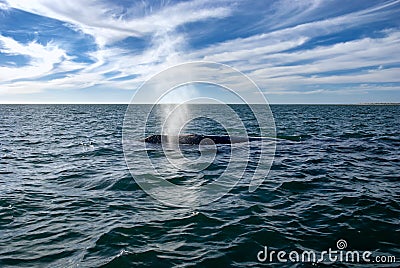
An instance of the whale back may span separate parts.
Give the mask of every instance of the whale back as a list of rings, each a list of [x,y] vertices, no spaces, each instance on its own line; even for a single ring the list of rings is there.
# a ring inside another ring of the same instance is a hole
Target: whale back
[[[144,141],[150,143],[159,144],[165,141],[177,141],[181,144],[185,144],[198,145],[203,141],[202,145],[203,144],[213,144],[211,143],[220,144],[228,144],[249,141],[245,138],[236,137],[231,139],[231,137],[227,135],[207,135],[189,134],[185,135],[173,136],[162,135],[156,134],[158,135],[152,135],[145,138]]]

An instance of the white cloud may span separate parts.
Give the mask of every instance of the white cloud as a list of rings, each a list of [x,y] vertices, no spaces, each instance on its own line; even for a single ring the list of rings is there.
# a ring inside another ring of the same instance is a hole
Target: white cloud
[[[318,47],[304,51],[296,51],[289,53],[280,53],[265,56],[259,55],[260,62],[248,68],[257,68],[248,74],[260,83],[266,86],[273,84],[299,85],[320,83],[361,83],[366,82],[370,83],[377,82],[400,82],[400,78],[398,75],[398,69],[390,66],[400,64],[400,57],[397,52],[400,45],[400,32],[391,32],[387,37],[374,39],[368,38],[322,47]],[[247,68],[243,64],[242,68]]]
[[[182,62],[186,57],[180,52],[185,50],[185,35],[176,33],[175,28],[186,23],[215,18],[227,17],[230,13],[230,8],[220,6],[208,0],[198,0],[190,2],[183,2],[172,5],[162,6],[156,10],[149,12],[144,9],[142,13],[133,7],[121,15],[118,6],[98,1],[85,1],[86,8],[82,8],[82,2],[77,0],[67,1],[55,0],[51,1],[7,0],[9,7],[18,9],[65,22],[70,27],[94,37],[98,46],[97,50],[89,53],[88,56],[94,60],[94,64],[78,64],[68,59],[66,52],[50,42],[45,46],[32,42],[28,46],[21,44],[10,38],[4,38],[5,42],[13,43],[8,50],[1,51],[6,54],[26,55],[32,59],[29,65],[17,68],[3,67],[3,74],[0,79],[3,83],[2,92],[19,94],[26,91],[23,87],[29,84],[23,82],[6,85],[5,81],[20,79],[34,79],[48,74],[70,70],[78,70],[80,71],[60,78],[44,81],[33,81],[29,88],[34,92],[41,88],[43,90],[51,88],[83,88],[95,85],[109,85],[116,88],[132,89],[151,75],[169,66]],[[117,41],[130,37],[142,37],[147,35],[152,37],[147,49],[138,54],[110,46]],[[114,79],[128,76],[133,74],[139,77],[129,81],[115,81]],[[104,75],[111,72],[117,73],[109,78]],[[8,86],[13,90],[6,90]],[[33,46],[37,49],[29,49]]]
[[[397,69],[390,66],[400,64],[400,55],[397,51],[400,44],[400,31],[396,29],[391,29],[380,32],[380,38],[365,38],[329,45],[323,45],[311,48],[298,48],[310,39],[330,34],[339,33],[345,29],[350,29],[380,19],[388,14],[387,8],[392,6],[393,2],[387,3],[364,10],[351,13],[341,16],[294,26],[285,29],[227,41],[194,52],[189,55],[194,58],[228,63],[247,74],[258,83],[261,88],[267,89],[272,85],[276,88],[290,90],[295,87],[317,83],[325,84],[332,83],[342,84],[347,83],[400,82],[398,75],[396,76]]]
[[[63,48],[52,41],[44,45],[36,42],[25,44],[16,41],[9,37],[0,36],[1,53],[12,55],[24,55],[30,59],[29,65],[21,67],[0,67],[0,94],[22,94],[50,89],[70,89],[91,87],[98,85],[106,87],[122,89],[133,89],[146,79],[167,67],[186,61],[197,60],[215,61],[229,64],[250,76],[263,89],[274,88],[273,94],[313,94],[330,92],[326,88],[312,89],[305,91],[298,88],[315,84],[375,83],[400,82],[399,71],[400,56],[398,50],[400,43],[400,31],[396,29],[381,32],[380,38],[365,38],[329,45],[324,45],[304,49],[304,45],[316,38],[327,35],[339,34],[343,31],[385,19],[395,2],[384,3],[362,10],[334,17],[303,23],[308,16],[313,16],[326,5],[325,1],[311,1],[295,3],[287,5],[280,1],[273,5],[275,12],[271,17],[259,19],[264,22],[268,20],[269,25],[266,29],[279,29],[243,38],[238,38],[214,44],[202,49],[193,50],[188,46],[186,34],[175,30],[186,23],[230,16],[233,7],[227,7],[226,2],[213,2],[209,0],[199,0],[158,7],[152,7],[143,2],[135,2],[133,6],[122,11],[117,5],[93,0],[86,1],[83,9],[81,1],[42,0],[38,1],[20,0],[8,0],[8,6],[65,22],[72,28],[94,37],[99,48],[87,54],[95,63],[76,63]],[[143,52],[133,52],[113,46],[114,43],[128,37],[145,37],[151,40]],[[44,76],[65,71],[77,71],[64,77],[43,81],[35,80]],[[26,79],[31,81],[8,82],[16,79]],[[122,78],[132,75],[136,77],[126,81]],[[370,90],[380,90],[380,86]]]
[[[59,71],[70,71],[82,67],[78,64],[71,62],[71,58],[67,55],[66,51],[60,48],[55,43],[50,42],[45,45],[40,44],[34,41],[26,44],[22,44],[11,38],[0,35],[0,52],[7,55],[21,55],[27,57],[29,60],[29,64],[22,67],[11,66],[13,67],[5,66],[0,66],[0,82],[5,82],[20,79],[36,78],[53,73],[56,69]],[[55,65],[63,62],[64,64],[56,68]]]
[[[208,19],[225,17],[230,14],[230,8],[218,6],[211,1],[201,0],[180,3],[170,6],[165,6],[161,10],[152,12],[147,15],[144,9],[142,14],[137,13],[128,17],[118,14],[119,10],[118,6],[94,0],[85,1],[85,8],[82,7],[82,1],[78,0],[40,0],[36,1],[26,0],[7,0],[10,7],[69,23],[73,28],[78,29],[84,33],[93,36],[100,47],[112,44],[117,41],[130,37],[140,37],[154,34],[160,31],[172,31],[177,27],[186,23],[204,20]]]
[[[2,2],[0,2],[0,10],[8,10],[9,8],[7,4]]]

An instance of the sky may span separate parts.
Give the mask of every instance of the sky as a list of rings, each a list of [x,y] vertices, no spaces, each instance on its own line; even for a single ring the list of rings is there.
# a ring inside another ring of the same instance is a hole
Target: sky
[[[257,84],[270,103],[339,103],[400,102],[400,1],[355,0],[351,1],[314,0],[246,1],[222,0],[165,1],[28,0],[0,0],[0,103],[129,103],[138,87],[149,78],[171,66],[192,61],[208,61],[226,64],[245,74]]]

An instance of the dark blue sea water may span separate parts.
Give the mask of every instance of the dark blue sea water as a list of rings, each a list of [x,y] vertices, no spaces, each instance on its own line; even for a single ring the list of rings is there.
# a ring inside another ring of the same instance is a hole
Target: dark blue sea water
[[[292,251],[337,249],[336,243],[340,238],[347,241],[347,250],[371,251],[375,255],[397,256],[397,266],[400,260],[400,130],[399,126],[400,106],[300,105],[272,105],[278,139],[273,165],[263,184],[254,192],[249,192],[247,184],[239,182],[234,189],[217,201],[201,207],[179,208],[167,206],[153,199],[138,186],[127,168],[122,147],[122,125],[127,105],[0,105],[0,267],[147,267],[183,267],[196,265],[200,267],[226,267],[262,266],[256,255],[262,249]],[[212,180],[227,164],[229,152],[240,153],[240,150],[222,147],[210,168],[201,174],[168,171],[158,159],[162,157],[157,147],[150,147],[150,155],[168,180],[178,184],[194,184],[204,180]],[[208,121],[200,121],[192,127],[192,131],[221,130]],[[251,123],[246,107],[235,105],[234,109]],[[276,267],[285,266],[309,267],[310,263],[279,263],[275,262]],[[132,169],[145,173],[151,168],[139,162]],[[345,267],[350,263],[335,262],[332,266]],[[142,115],[139,104],[137,110],[139,121]]]

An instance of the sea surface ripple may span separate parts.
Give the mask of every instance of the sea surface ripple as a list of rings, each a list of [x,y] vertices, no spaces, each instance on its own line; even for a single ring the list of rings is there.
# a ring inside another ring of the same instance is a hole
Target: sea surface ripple
[[[400,106],[302,105],[271,105],[279,139],[272,168],[265,181],[257,191],[250,193],[247,184],[241,183],[221,199],[204,207],[182,208],[168,207],[150,197],[132,179],[125,162],[121,144],[122,126],[126,105],[0,105],[0,267],[150,267],[186,267],[196,265],[202,267],[261,266],[256,254],[265,247],[277,250],[314,250],[318,252],[336,247],[338,239],[346,239],[349,249],[400,256]],[[222,151],[214,164],[203,175],[166,172],[166,178],[176,183],[190,183],[217,175],[228,160]],[[234,109],[245,115],[249,111],[237,104]],[[146,172],[147,167],[138,164],[136,168]],[[299,268],[308,264],[296,263]],[[141,108],[138,104],[138,119]],[[162,156],[155,154],[155,159]]]

